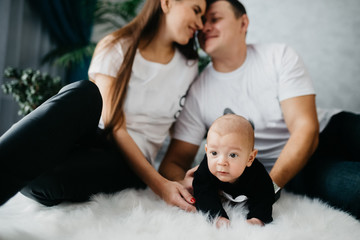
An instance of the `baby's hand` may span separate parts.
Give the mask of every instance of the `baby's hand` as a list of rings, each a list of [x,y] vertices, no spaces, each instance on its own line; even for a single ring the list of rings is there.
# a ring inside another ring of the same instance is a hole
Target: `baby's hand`
[[[230,220],[226,218],[222,217],[219,217],[216,222],[216,227],[219,228],[224,227],[222,226],[228,227],[230,224]]]
[[[247,222],[251,224],[256,225],[264,226],[264,223],[260,220],[257,218],[250,218],[252,219],[248,219]]]

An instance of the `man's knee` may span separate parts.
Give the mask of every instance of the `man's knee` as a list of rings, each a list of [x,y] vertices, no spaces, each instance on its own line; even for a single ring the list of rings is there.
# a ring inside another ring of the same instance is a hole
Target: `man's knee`
[[[332,205],[348,212],[360,220],[360,205],[358,204],[360,201],[360,163],[358,162],[344,161],[334,162],[334,163],[323,166],[323,168],[318,170],[318,179],[314,178],[315,195],[319,197]]]

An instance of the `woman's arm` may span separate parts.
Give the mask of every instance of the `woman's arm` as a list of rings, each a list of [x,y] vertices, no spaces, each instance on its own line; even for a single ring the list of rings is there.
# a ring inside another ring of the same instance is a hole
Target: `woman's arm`
[[[151,189],[168,203],[172,205],[175,205],[187,211],[195,211],[195,207],[191,204],[193,200],[191,194],[179,183],[170,181],[161,176],[146,159],[136,144],[127,131],[125,121],[123,125],[113,133],[117,145],[125,155],[129,164],[134,171]],[[102,118],[105,125],[109,121],[110,113],[110,103],[109,90],[115,78],[101,74],[97,74],[95,79],[91,79],[98,87],[103,99],[103,103]]]
[[[284,187],[286,183],[290,181],[306,164],[308,160],[318,146],[319,126],[316,109],[315,99],[315,95],[306,95],[308,96],[303,96],[287,99],[281,102],[281,106],[285,121],[288,127],[290,133],[290,137],[270,173],[272,180],[280,187]]]
[[[167,180],[159,174],[156,170],[146,159],[134,141],[128,133],[125,127],[122,127],[114,133],[114,136],[118,146],[124,153],[131,167],[138,176],[158,195],[165,201],[170,204],[177,206],[187,211],[195,211],[195,207],[192,205],[194,202],[192,195],[179,183]]]

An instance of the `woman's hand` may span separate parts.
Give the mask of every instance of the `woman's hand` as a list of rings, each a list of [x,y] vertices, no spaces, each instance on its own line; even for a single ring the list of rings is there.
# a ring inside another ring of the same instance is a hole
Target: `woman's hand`
[[[182,209],[188,211],[196,211],[196,209],[193,205],[195,202],[195,200],[191,194],[186,190],[184,186],[178,182],[168,180],[159,174],[156,170],[146,159],[134,141],[128,133],[125,125],[118,129],[114,132],[114,136],[117,144],[124,154],[130,166],[134,171],[141,179],[154,193],[158,195],[166,202],[171,205],[177,206]]]
[[[193,187],[192,185],[194,177],[194,172],[198,169],[198,165],[192,168],[187,171],[183,180],[179,181],[179,183],[181,183],[189,193],[193,194]]]
[[[162,190],[160,196],[164,201],[171,205],[176,206],[177,206],[182,209],[189,212],[194,212],[197,210],[196,209],[193,204],[195,203],[195,199],[193,197],[189,192],[183,185],[178,182],[172,181],[166,181],[163,185]]]

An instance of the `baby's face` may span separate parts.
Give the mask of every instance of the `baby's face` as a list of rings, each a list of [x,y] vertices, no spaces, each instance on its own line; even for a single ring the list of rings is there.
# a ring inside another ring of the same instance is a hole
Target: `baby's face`
[[[221,135],[213,131],[209,131],[205,148],[208,160],[208,165],[210,172],[220,180],[220,181],[233,183],[240,177],[246,167],[251,165],[255,157],[253,154],[253,150],[249,143],[247,138],[243,134],[235,133],[229,133]]]

